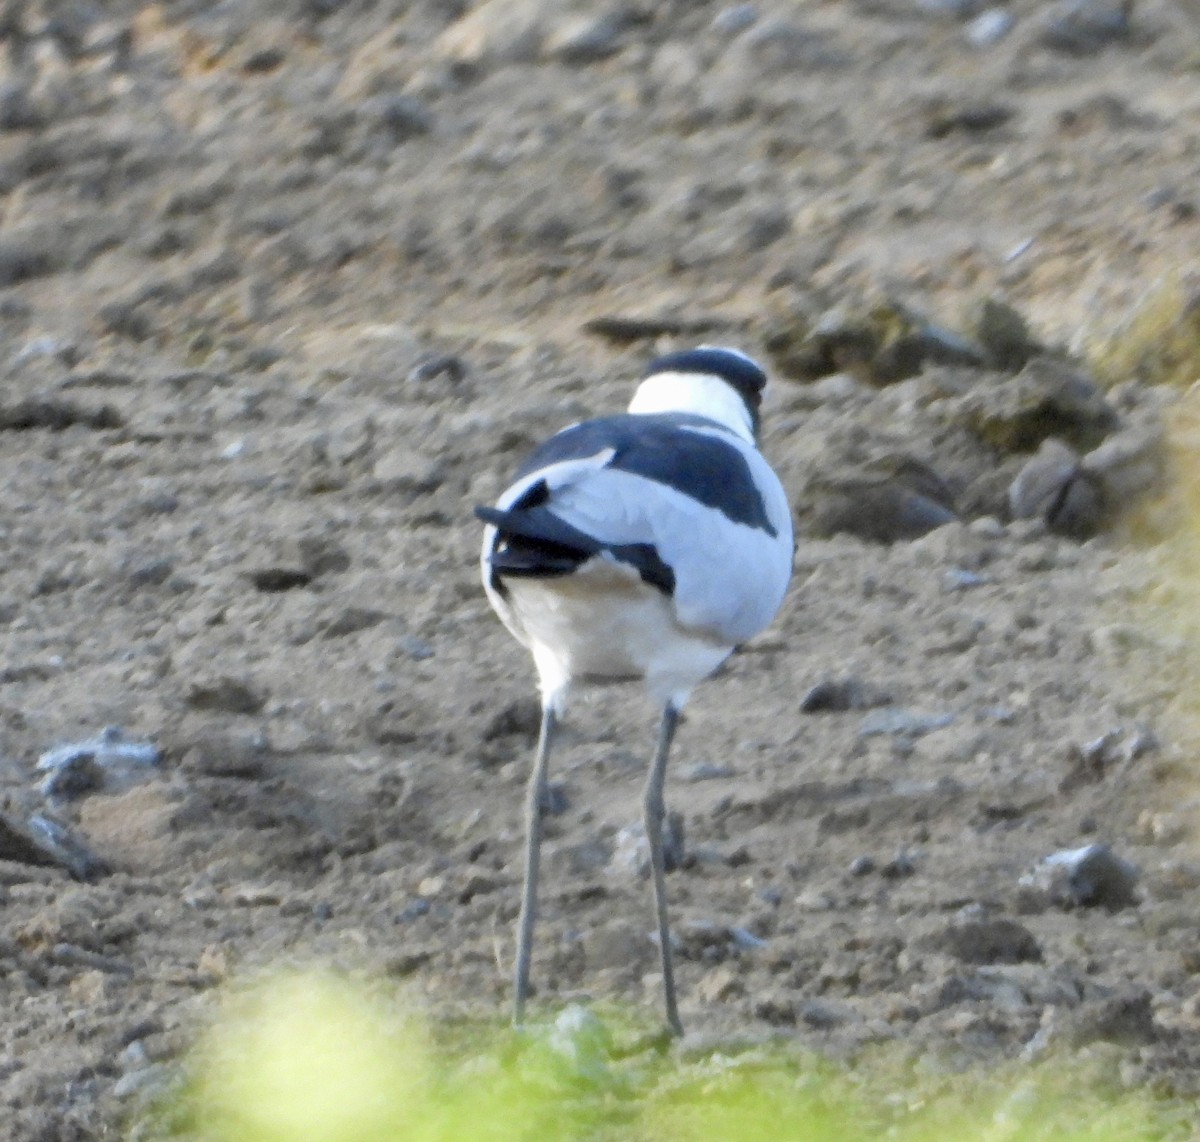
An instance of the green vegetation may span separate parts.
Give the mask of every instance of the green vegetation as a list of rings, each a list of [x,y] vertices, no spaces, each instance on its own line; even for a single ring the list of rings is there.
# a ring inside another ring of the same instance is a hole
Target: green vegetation
[[[1018,1066],[982,1074],[902,1064],[894,1054],[851,1067],[818,1061],[786,1045],[682,1054],[614,1018],[605,1023],[581,1008],[569,1008],[551,1025],[518,1034],[506,1028],[459,1027],[434,1033],[388,997],[329,974],[276,977],[232,998],[190,1061],[190,1085],[159,1108],[161,1130],[172,1136],[216,1142],[513,1142],[560,1140],[664,1142],[816,1142],[883,1138],[907,1142],[984,1139],[994,1142],[1123,1142],[1188,1136],[1187,1114],[1141,1095],[1110,1095],[1076,1068]]]

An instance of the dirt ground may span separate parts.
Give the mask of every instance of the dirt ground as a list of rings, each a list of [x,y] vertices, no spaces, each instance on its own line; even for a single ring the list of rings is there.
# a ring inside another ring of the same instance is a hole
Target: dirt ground
[[[13,1142],[123,1137],[142,1100],[162,1086],[229,978],[276,963],[333,963],[393,975],[437,1018],[505,1010],[519,885],[522,793],[536,721],[531,665],[488,609],[478,582],[475,504],[492,500],[532,442],[574,419],[621,408],[654,352],[703,340],[740,345],[774,368],[780,328],[885,295],[960,331],[980,298],[1002,297],[1075,369],[1160,280],[1194,266],[1200,243],[1200,9],[1186,0],[1147,0],[1131,10],[1013,0],[1007,36],[980,40],[977,5],[917,0],[599,5],[309,0],[7,2],[0,110],[0,785],[11,820],[49,813],[109,866],[89,881],[19,856],[0,861],[0,1115]],[[1008,516],[1007,486],[1040,440],[996,441],[979,427],[1019,369],[928,361],[913,377],[879,388],[845,374],[773,386],[762,440],[798,511],[796,575],[781,618],[696,695],[678,739],[667,799],[684,824],[684,857],[670,877],[683,1017],[693,1037],[727,1043],[783,1034],[839,1056],[892,1041],[933,1067],[1039,1056],[1058,1047],[1092,1054],[1121,1082],[1191,1096],[1200,1086],[1200,870],[1188,585],[1174,574],[1171,516],[1139,531],[1111,518],[1086,542]],[[558,763],[534,972],[540,1013],[590,995],[657,1011],[660,989],[634,825],[655,718],[636,693],[611,688],[580,698]],[[888,453],[927,464],[947,488],[959,519],[914,539],[870,543],[817,510],[863,493],[853,474]],[[1083,451],[1123,438],[1147,464],[1185,401],[1132,377],[1055,423]],[[112,726],[163,751],[157,769],[87,771],[76,789],[44,795],[39,756]],[[1092,907],[1036,874],[1047,855],[1102,842],[1140,874]],[[657,339],[595,332],[602,316],[662,321]]]

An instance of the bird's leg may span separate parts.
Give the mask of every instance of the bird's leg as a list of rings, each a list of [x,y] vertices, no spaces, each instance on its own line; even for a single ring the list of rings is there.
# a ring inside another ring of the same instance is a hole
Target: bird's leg
[[[526,840],[524,877],[521,907],[518,925],[518,943],[515,967],[514,1024],[522,1024],[528,991],[532,937],[535,922],[541,836],[549,753],[557,722],[553,706],[548,703],[543,708],[541,725],[534,766],[527,785],[525,811]]]
[[[677,1009],[665,884],[665,863],[662,832],[665,814],[665,806],[663,793],[668,755],[679,717],[678,710],[669,701],[663,711],[657,746],[644,791],[644,823],[649,844],[659,936],[660,951],[667,1020],[671,1030],[678,1037],[684,1033]]]

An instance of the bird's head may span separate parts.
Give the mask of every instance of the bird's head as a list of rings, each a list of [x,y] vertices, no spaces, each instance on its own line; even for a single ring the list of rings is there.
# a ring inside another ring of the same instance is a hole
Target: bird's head
[[[631,413],[688,412],[722,423],[752,443],[756,440],[759,428],[759,412],[767,377],[761,366],[746,354],[735,348],[703,345],[693,349],[672,353],[653,360],[649,365],[629,407]]]

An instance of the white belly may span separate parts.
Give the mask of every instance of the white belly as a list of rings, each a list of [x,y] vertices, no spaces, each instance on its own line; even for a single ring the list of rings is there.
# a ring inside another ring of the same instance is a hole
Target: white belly
[[[680,707],[693,687],[720,665],[733,649],[707,635],[686,630],[676,620],[672,599],[642,582],[632,570],[597,560],[579,573],[556,579],[507,579],[508,600],[492,600],[515,636],[531,648],[545,695],[560,704],[571,681],[644,679],[652,700],[659,704],[670,700]]]

